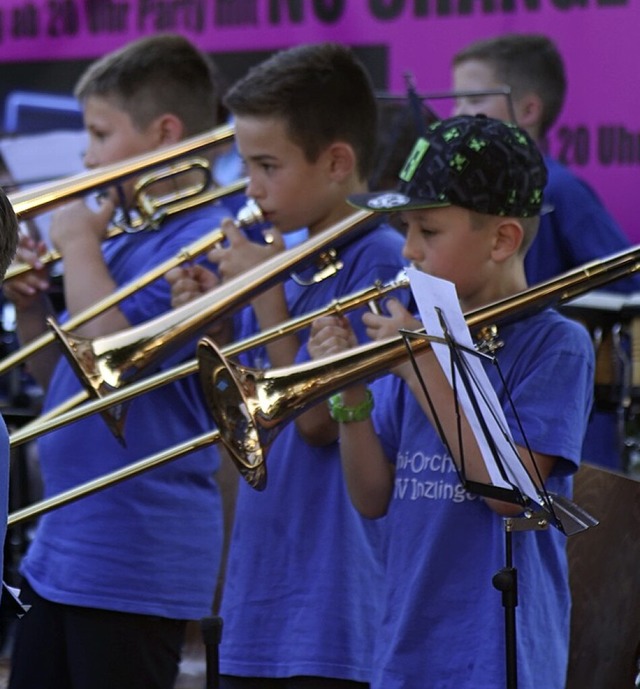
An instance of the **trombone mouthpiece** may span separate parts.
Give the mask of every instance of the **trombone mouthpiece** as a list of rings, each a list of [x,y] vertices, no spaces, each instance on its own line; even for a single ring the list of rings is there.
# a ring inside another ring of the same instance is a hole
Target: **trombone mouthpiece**
[[[260,224],[265,221],[261,209],[255,200],[251,198],[249,198],[246,203],[238,212],[236,218],[237,221],[240,226],[248,226],[256,224]]]

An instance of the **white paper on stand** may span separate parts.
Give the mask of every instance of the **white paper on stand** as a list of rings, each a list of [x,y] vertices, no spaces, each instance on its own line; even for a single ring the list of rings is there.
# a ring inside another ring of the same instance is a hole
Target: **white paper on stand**
[[[464,359],[472,377],[483,393],[474,398],[478,408],[478,414],[472,404],[465,386],[458,384],[457,389],[460,404],[476,438],[493,485],[509,489],[515,485],[523,494],[538,504],[543,504],[534,483],[514,451],[514,442],[496,394],[478,356],[459,348],[459,355]],[[412,290],[427,336],[443,338],[445,334],[438,312],[442,314],[450,337],[454,343],[473,350],[474,344],[462,312],[454,284],[419,271],[408,267],[407,272]],[[453,386],[450,345],[432,341],[431,346],[449,382]],[[494,443],[511,484],[504,480],[478,419],[483,420]]]

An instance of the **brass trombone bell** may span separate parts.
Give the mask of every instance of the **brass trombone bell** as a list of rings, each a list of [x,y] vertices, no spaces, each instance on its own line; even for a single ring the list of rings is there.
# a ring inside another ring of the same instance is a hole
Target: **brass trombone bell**
[[[63,203],[72,198],[80,196],[92,191],[102,189],[118,181],[137,175],[175,160],[193,154],[209,147],[229,142],[233,139],[234,133],[233,125],[225,125],[192,137],[186,138],[177,144],[90,171],[81,173],[64,179],[38,185],[28,190],[9,195],[9,199],[19,220],[25,220]]]
[[[74,335],[49,318],[48,324],[63,346],[63,352],[67,355],[76,374],[80,376],[88,391],[98,397],[104,394],[104,380],[100,370],[95,364],[100,361],[95,359],[93,351],[86,345],[95,341]],[[236,221],[237,226],[249,226],[262,221],[262,211],[253,199],[248,199],[247,203],[238,211]],[[117,439],[124,443],[123,430],[126,414],[126,409],[119,407],[114,411],[103,413],[103,417]],[[196,241],[200,254],[223,239],[223,232],[219,229]],[[142,350],[134,353],[125,346],[119,353],[129,359],[135,360],[137,354],[144,357],[146,349],[152,346],[148,338],[144,338],[139,344],[143,345]],[[167,272],[169,265],[175,266],[175,259],[173,258],[149,272],[159,277]],[[131,329],[147,331],[146,324]],[[134,281],[131,285],[131,290],[139,286],[139,281]],[[186,252],[182,251],[180,262],[186,259]],[[188,334],[186,330],[180,333],[186,338]],[[129,379],[122,377],[121,383],[127,382]],[[148,273],[141,277],[147,280]],[[88,372],[86,379],[83,375]],[[170,316],[172,312],[165,314]],[[118,338],[118,332],[114,337]]]
[[[177,459],[189,453],[220,442],[221,438],[219,430],[214,430],[160,452],[103,476],[92,480],[10,514],[7,523],[9,527],[34,519],[49,511],[58,508],[170,461]],[[339,313],[362,306],[374,299],[378,299],[397,289],[409,287],[407,277],[403,272],[396,279],[385,284],[377,284],[346,297],[335,300],[328,306],[311,313],[305,314],[263,333],[259,333],[242,342],[230,346],[224,350],[227,357],[236,354],[245,349],[264,344],[268,340],[293,332],[311,323],[315,318],[330,312]],[[174,380],[177,372],[181,377],[197,371],[199,362],[195,361],[183,364],[172,371]],[[148,382],[141,381],[115,394],[127,393],[134,387]],[[156,387],[165,382],[158,379],[168,377],[161,374],[156,377]],[[86,405],[87,407],[105,402],[104,399]]]

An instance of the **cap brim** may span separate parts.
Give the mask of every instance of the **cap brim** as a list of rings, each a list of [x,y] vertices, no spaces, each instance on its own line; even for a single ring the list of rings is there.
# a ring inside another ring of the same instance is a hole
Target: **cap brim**
[[[385,191],[351,195],[347,198],[348,203],[354,207],[375,212],[388,212],[434,208],[446,207],[451,205],[451,203],[441,201],[412,198],[397,191]]]

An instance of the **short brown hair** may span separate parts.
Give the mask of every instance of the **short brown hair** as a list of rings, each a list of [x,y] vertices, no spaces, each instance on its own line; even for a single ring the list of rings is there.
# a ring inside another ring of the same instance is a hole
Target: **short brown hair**
[[[529,91],[536,93],[543,103],[543,111],[540,125],[541,135],[545,135],[558,118],[564,103],[567,86],[564,64],[556,45],[547,37],[539,34],[520,34],[512,33],[473,42],[456,53],[453,58],[454,67],[471,60],[477,60],[487,63],[495,72],[496,78],[510,87],[513,97],[517,99]]]
[[[171,113],[179,117],[185,126],[186,134],[193,135],[214,127],[220,123],[221,109],[221,79],[213,62],[184,37],[172,34],[161,34],[136,40],[92,63],[79,79],[74,91],[76,97],[82,102],[92,95],[114,99],[120,109],[128,113],[136,127],[143,129],[155,118],[165,113]]]
[[[289,137],[301,147],[308,161],[314,162],[322,151],[335,141],[345,141],[353,147],[358,161],[358,173],[362,179],[367,179],[372,171],[376,130],[376,103],[370,78],[364,67],[347,46],[331,43],[303,45],[279,52],[253,68],[229,89],[224,101],[232,114],[266,117],[278,117],[285,121]]]

